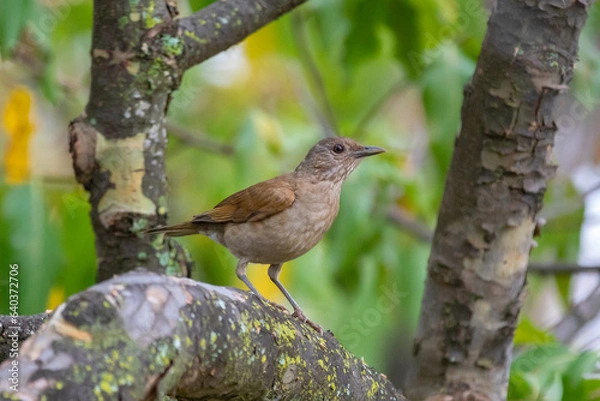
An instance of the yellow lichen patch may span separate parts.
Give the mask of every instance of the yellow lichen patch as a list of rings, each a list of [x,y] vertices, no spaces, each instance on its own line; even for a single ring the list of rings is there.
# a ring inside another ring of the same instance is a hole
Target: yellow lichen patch
[[[103,373],[101,377],[100,388],[102,391],[110,395],[111,394],[115,393],[117,391],[117,387],[114,376],[112,374],[108,373]]]
[[[154,203],[142,193],[142,182],[145,172],[143,149],[146,133],[140,133],[135,136],[126,139],[108,140],[102,135],[98,135],[98,141],[96,149],[96,159],[100,163],[102,170],[110,172],[110,180],[114,187],[109,189],[99,203],[98,207],[100,218],[105,227],[110,226],[111,216],[121,213],[138,213],[144,215],[154,214],[155,207]]]
[[[295,327],[290,323],[288,324],[281,324],[277,325],[275,330],[280,342],[283,341],[290,343],[294,341],[297,333]]]
[[[4,109],[3,116],[3,127],[9,139],[5,153],[4,162],[4,166],[6,182],[10,184],[17,184],[25,182],[30,178],[29,143],[35,128],[30,116],[32,105],[32,96],[28,89],[20,87],[11,91]]]
[[[139,62],[131,62],[127,64],[126,68],[128,72],[132,75],[136,75],[139,72],[140,64]]]
[[[200,38],[192,31],[185,30],[184,33],[184,35],[201,44],[206,44],[209,42],[208,40],[204,38]]]
[[[371,387],[368,392],[367,395],[369,397],[373,397],[379,391],[380,387],[379,383],[371,379],[372,383],[371,382]]]

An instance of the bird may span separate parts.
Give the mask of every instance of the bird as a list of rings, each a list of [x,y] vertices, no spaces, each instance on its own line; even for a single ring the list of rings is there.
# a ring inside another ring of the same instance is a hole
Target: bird
[[[163,233],[169,237],[174,237],[201,234],[224,246],[237,258],[236,275],[259,299],[266,300],[246,276],[248,263],[269,264],[268,276],[289,302],[294,310],[292,315],[322,334],[323,330],[321,326],[307,318],[302,309],[283,285],[279,278],[284,263],[297,258],[312,249],[322,238],[332,225],[339,211],[342,183],[364,158],[386,152],[384,148],[373,146],[364,146],[349,137],[333,136],[322,139],[311,148],[306,156],[294,171],[256,184],[233,194],[219,203],[213,208],[195,216],[191,220],[178,224],[152,228],[146,231],[147,235]]]

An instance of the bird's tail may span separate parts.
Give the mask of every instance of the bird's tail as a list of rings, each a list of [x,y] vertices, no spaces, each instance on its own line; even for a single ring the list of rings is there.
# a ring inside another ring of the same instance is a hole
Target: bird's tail
[[[172,225],[153,228],[148,230],[144,231],[145,234],[154,234],[163,233],[167,236],[174,237],[183,236],[202,233],[201,224],[190,222],[186,222],[178,224]]]

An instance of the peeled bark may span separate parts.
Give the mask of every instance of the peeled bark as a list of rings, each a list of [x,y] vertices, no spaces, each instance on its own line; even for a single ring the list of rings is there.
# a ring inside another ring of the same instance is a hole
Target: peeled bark
[[[293,400],[404,400],[383,374],[377,373],[341,346],[329,332],[321,336],[307,325],[284,313],[277,307],[241,290],[207,285],[190,280],[137,271],[106,281],[72,297],[57,309],[43,327],[20,347],[18,359],[8,360],[0,367],[0,400],[85,400],[100,399],[139,400],[162,400],[165,395],[191,400],[235,399],[253,400],[266,399]],[[18,393],[12,386],[10,369],[18,361]]]
[[[591,2],[545,0],[539,1],[499,0],[489,20],[487,33],[472,81],[465,87],[461,130],[457,138],[431,251],[417,337],[414,344],[414,364],[406,385],[408,398],[420,400],[442,393],[464,399],[505,400],[514,332],[523,298],[528,258],[546,186],[556,169],[551,160],[557,126],[554,121],[554,104],[571,79],[578,49],[578,39]]]

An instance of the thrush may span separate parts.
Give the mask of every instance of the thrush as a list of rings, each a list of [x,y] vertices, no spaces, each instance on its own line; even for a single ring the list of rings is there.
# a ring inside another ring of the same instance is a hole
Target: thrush
[[[364,146],[354,140],[344,137],[330,137],[320,141],[310,149],[307,155],[294,171],[253,185],[226,198],[211,209],[193,217],[190,221],[179,224],[154,228],[146,232],[151,234],[160,233],[173,237],[197,234],[203,234],[227,248],[238,260],[235,274],[252,292],[263,298],[246,276],[248,263],[269,264],[268,275],[294,309],[293,315],[321,333],[322,327],[308,319],[298,304],[278,279],[284,262],[295,259],[309,251],[320,241],[331,226],[339,210],[342,183],[365,157],[383,153],[385,149],[374,146]]]

